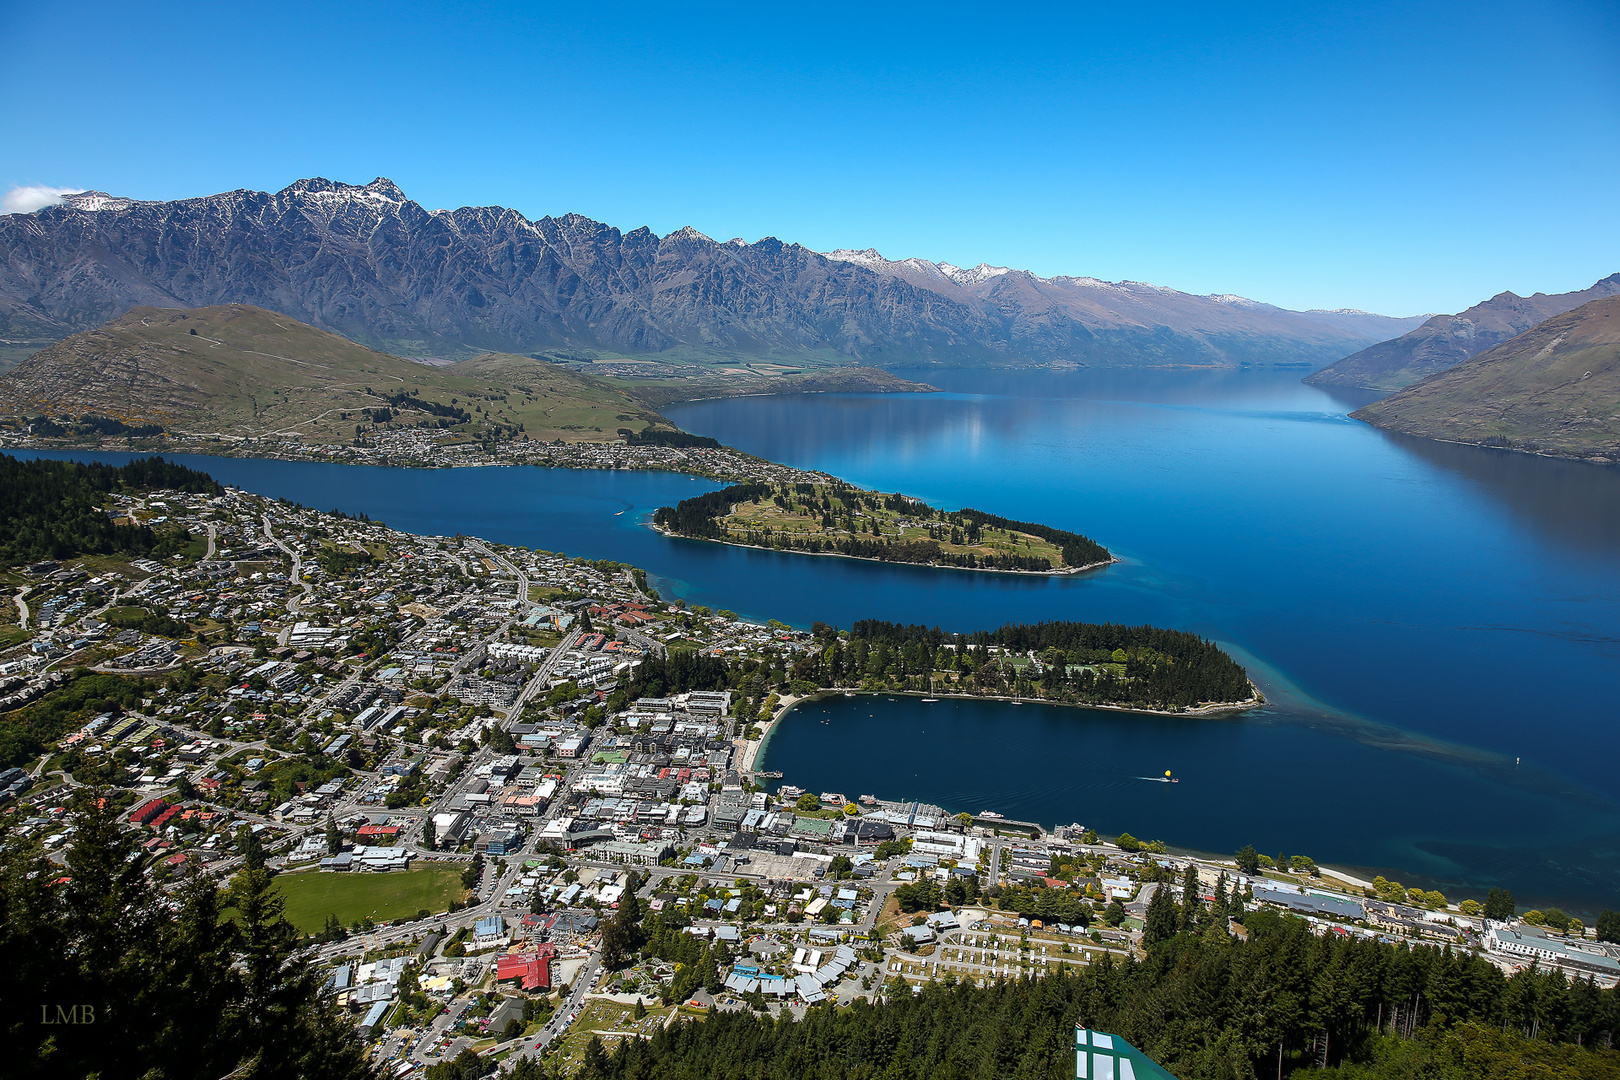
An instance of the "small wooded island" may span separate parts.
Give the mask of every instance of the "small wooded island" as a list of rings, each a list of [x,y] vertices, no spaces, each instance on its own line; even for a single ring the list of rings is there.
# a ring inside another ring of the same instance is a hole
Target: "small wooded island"
[[[954,511],[939,510],[908,496],[863,490],[844,483],[780,483],[756,482],[735,485],[658,509],[653,518],[654,527],[669,534],[777,550],[964,569],[1035,573],[1074,573],[1116,562],[1107,548],[1082,535],[1043,525],[1012,520],[970,508]]]

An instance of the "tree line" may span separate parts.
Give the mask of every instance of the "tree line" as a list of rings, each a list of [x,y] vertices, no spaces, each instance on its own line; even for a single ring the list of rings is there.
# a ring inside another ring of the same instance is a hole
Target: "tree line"
[[[695,435],[682,431],[655,429],[648,429],[638,433],[630,429],[618,429],[627,446],[657,446],[673,448],[702,448],[717,449],[723,445],[715,438]]]
[[[322,991],[323,976],[304,953],[263,864],[262,848],[248,842],[244,865],[225,891],[204,875],[189,872],[173,897],[159,894],[144,875],[138,833],[124,828],[106,792],[88,791],[75,802],[76,831],[61,867],[47,860],[36,841],[0,836],[0,999],[7,1047],[6,1074],[18,1078],[80,1077],[209,1080],[221,1077],[356,1080],[377,1075],[353,1026]]]
[[[110,494],[168,489],[207,495],[222,495],[225,489],[205,473],[156,458],[139,458],[123,466],[38,459],[26,461],[0,454],[0,557],[9,565],[41,558],[61,559],[81,554],[164,555],[178,550],[190,537],[178,529],[160,534],[149,526],[112,520],[103,507]]]
[[[1074,622],[1008,624],[996,630],[954,635],[938,628],[871,620],[856,621],[846,638],[823,635],[827,643],[817,656],[794,666],[795,675],[818,679],[825,685],[847,685],[864,680],[884,681],[901,689],[929,690],[931,673],[942,670],[956,672],[955,691],[1035,697],[1076,704],[1116,704],[1163,708],[1248,700],[1254,695],[1244,668],[1213,643],[1187,632],[1144,626]],[[1012,672],[1001,661],[1009,655],[1033,655],[1039,660],[1038,672]]]
[[[1254,693],[1244,669],[1215,644],[1190,633],[1147,626],[1053,622],[1029,625],[1009,624],[997,630],[965,634],[877,620],[859,620],[847,634],[820,622],[814,625],[818,648],[798,657],[732,661],[691,650],[671,650],[665,657],[648,657],[610,699],[609,709],[620,709],[638,697],[659,697],[691,690],[733,690],[755,696],[770,683],[800,693],[851,686],[924,692],[938,690],[936,672],[954,673],[949,692],[1028,697],[1073,704],[1107,704],[1164,709],[1250,700]],[[1008,654],[1026,655],[1032,651],[1041,661],[1038,674],[1022,674],[1003,663]]]
[[[1531,968],[1507,976],[1479,956],[1435,946],[1394,944],[1334,933],[1316,935],[1302,919],[1270,912],[1247,912],[1241,937],[1232,934],[1198,900],[1184,907],[1166,886],[1151,915],[1156,935],[1145,960],[1105,958],[1082,969],[977,987],[950,979],[926,984],[919,995],[897,985],[877,1004],[860,999],[851,1008],[812,1007],[802,1020],[717,1011],[704,1020],[673,1024],[648,1039],[625,1039],[612,1052],[589,1050],[579,1080],[796,1080],[806,1077],[897,1080],[984,1077],[1068,1080],[1074,1069],[1070,1031],[1076,1023],[1122,1036],[1184,1080],[1285,1076],[1299,1072],[1338,1078],[1526,1076],[1613,1077],[1620,1068],[1612,1039],[1617,1020],[1616,991]]]

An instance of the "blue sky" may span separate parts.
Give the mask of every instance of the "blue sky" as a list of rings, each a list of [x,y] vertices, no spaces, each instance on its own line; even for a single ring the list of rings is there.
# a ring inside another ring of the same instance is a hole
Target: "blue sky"
[[[1590,1],[1309,5],[969,5],[820,4],[808,5],[121,3],[85,0],[67,7],[20,3],[0,5],[0,186],[90,187],[143,198],[177,198],[242,187],[274,190],[313,174],[360,183],[387,175],[427,207],[506,204],[532,217],[576,211],[627,229],[646,224],[661,234],[689,224],[717,238],[775,236],[819,249],[873,246],[887,255],[1149,281],[1195,292],[1232,292],[1291,307],[1357,307],[1393,314],[1458,310],[1508,287],[1522,293],[1580,288],[1620,268],[1620,6]]]

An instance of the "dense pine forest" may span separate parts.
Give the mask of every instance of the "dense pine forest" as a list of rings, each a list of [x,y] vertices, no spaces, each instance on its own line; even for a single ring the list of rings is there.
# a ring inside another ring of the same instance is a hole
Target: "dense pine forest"
[[[1173,710],[1207,704],[1251,701],[1255,695],[1244,668],[1214,644],[1191,633],[1145,626],[1059,622],[1011,624],[995,630],[956,635],[937,628],[864,619],[845,634],[818,622],[813,629],[821,647],[807,656],[781,659],[774,668],[769,661],[727,661],[713,656],[680,650],[645,660],[609,705],[615,709],[639,696],[658,696],[690,690],[736,690],[746,703],[774,690],[804,695],[820,689],[852,687],[877,690],[1019,696],[1081,705],[1098,704]],[[1013,667],[1014,656],[1026,659],[1032,651],[1038,662]]]
[[[201,874],[187,879],[175,896],[159,894],[144,875],[138,834],[123,829],[110,799],[88,791],[76,802],[76,832],[61,867],[46,861],[37,843],[0,834],[0,992],[7,1054],[2,1070],[7,1077],[50,1079],[99,1076],[103,1080],[215,1080],[223,1078],[359,1080],[377,1075],[351,1022],[321,992],[323,976],[307,960],[255,846],[226,891]]]
[[[654,524],[678,535],[818,554],[834,554],[880,561],[952,566],[963,568],[1041,572],[1106,563],[1113,559],[1106,548],[1079,534],[1035,523],[1016,521],[970,508],[949,512],[897,495],[863,491],[844,484],[822,485],[755,482],[735,485],[660,508],[654,515]],[[817,533],[770,529],[730,532],[723,521],[739,504],[769,502],[817,523]],[[1010,550],[967,552],[943,550],[941,544],[980,544],[987,529],[1030,534],[1062,552],[1057,565],[1047,556]],[[893,524],[900,516],[912,524],[913,536],[884,532],[879,520]]]
[[[7,566],[39,558],[61,559],[80,554],[163,555],[190,539],[177,532],[160,533],[147,526],[114,521],[103,508],[109,494],[170,489],[203,494],[223,494],[223,487],[205,473],[156,458],[137,459],[121,467],[98,463],[85,464],[43,459],[26,461],[0,454],[0,557]]]
[[[650,1040],[625,1040],[611,1053],[592,1047],[579,1080],[968,1080],[1065,1080],[1072,1075],[1071,1031],[1076,1022],[1121,1035],[1185,1080],[1229,1080],[1297,1074],[1356,1080],[1620,1076],[1620,1055],[1611,1047],[1618,1016],[1616,992],[1533,969],[1507,976],[1481,958],[1446,948],[1394,945],[1331,933],[1318,937],[1301,918],[1249,911],[1241,935],[1229,934],[1218,911],[1173,902],[1167,888],[1157,917],[1167,931],[1140,962],[1104,960],[1076,973],[1008,981],[981,988],[948,980],[927,985],[917,995],[895,983],[880,1003],[841,1008],[813,1007],[802,1021],[733,1011],[663,1029]],[[692,986],[713,980],[716,957],[695,942],[681,959],[694,966]],[[669,930],[660,925],[644,937],[648,953],[668,953]]]

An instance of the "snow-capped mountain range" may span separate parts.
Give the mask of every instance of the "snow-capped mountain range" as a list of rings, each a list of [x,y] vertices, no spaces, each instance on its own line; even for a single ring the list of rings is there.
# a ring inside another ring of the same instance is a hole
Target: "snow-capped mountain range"
[[[1232,296],[1197,296],[1154,285],[1079,277],[1042,278],[1025,271],[982,265],[970,269],[919,259],[891,261],[870,250],[821,253],[775,239],[715,241],[690,226],[661,237],[644,227],[626,232],[576,214],[533,220],[501,206],[427,211],[385,178],[357,186],[314,177],[273,193],[243,190],[174,201],[137,201],[97,191],[77,192],[34,212],[0,216],[0,338],[47,341],[109,321],[136,305],[191,307],[235,302],[259,305],[388,351],[456,357],[485,351],[716,355],[869,363],[1161,365],[1324,364],[1420,323],[1357,312],[1296,312]]]

